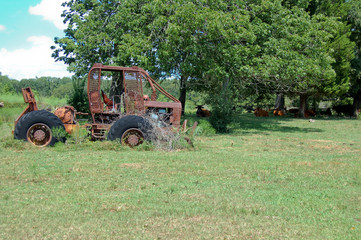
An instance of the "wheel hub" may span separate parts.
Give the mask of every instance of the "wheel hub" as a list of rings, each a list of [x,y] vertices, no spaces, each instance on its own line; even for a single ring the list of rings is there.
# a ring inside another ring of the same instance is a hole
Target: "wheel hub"
[[[139,137],[135,135],[130,135],[128,138],[128,142],[132,145],[134,146],[138,144],[139,142]]]
[[[42,130],[36,130],[34,133],[34,139],[37,141],[41,141],[45,139],[46,133]]]
[[[142,131],[140,129],[134,128],[130,128],[124,132],[121,139],[121,143],[127,145],[131,147],[137,146],[143,143],[144,139],[144,135]]]
[[[26,136],[28,141],[37,146],[41,147],[46,146],[51,142],[52,138],[52,132],[49,126],[43,123],[34,123],[28,130]]]

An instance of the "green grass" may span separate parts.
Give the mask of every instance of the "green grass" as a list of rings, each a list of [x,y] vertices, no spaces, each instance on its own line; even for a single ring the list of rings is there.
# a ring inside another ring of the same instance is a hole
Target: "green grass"
[[[22,112],[27,106],[24,102],[23,96],[20,94],[1,94],[0,97],[0,102],[4,102],[4,107],[0,108],[0,123],[5,122],[11,122],[15,120]],[[53,110],[57,107],[66,105],[66,99],[61,99],[50,97],[45,97],[35,96],[39,109],[49,109]]]
[[[360,155],[361,121],[341,118],[317,119],[312,123],[305,119],[282,118],[256,118],[250,114],[242,114],[237,117],[229,134],[215,134],[205,119],[201,121],[201,130],[195,138],[195,149],[167,152],[125,148],[110,142],[84,142],[80,144],[58,144],[54,147],[34,148],[29,144],[13,140],[11,135],[12,123],[0,123],[0,239],[202,239],[359,239],[361,235],[361,167]]]

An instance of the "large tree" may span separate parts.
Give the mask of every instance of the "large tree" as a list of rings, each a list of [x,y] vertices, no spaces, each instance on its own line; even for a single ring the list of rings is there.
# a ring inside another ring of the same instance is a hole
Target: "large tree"
[[[69,70],[80,76],[85,74],[94,62],[99,62],[124,66],[137,65],[145,68],[154,75],[161,78],[172,76],[179,79],[180,93],[180,101],[185,105],[188,82],[198,81],[206,76],[210,79],[216,78],[214,72],[230,73],[237,65],[237,58],[231,61],[230,56],[238,57],[244,55],[246,47],[246,43],[251,41],[253,36],[248,30],[248,13],[240,1],[179,1],[141,0],[111,1],[71,0],[64,4],[70,9],[64,12],[64,17],[69,26],[65,31],[66,37],[54,40],[58,47],[54,47],[54,58],[69,64]]]
[[[349,2],[350,6],[348,14],[348,21],[352,27],[351,28],[351,39],[355,44],[354,53],[355,51],[355,59],[352,60],[351,65],[352,68],[351,73],[351,85],[349,93],[354,99],[353,104],[353,113],[355,117],[359,114],[358,109],[360,108],[361,100],[361,0],[353,0]]]
[[[56,38],[53,57],[57,60],[69,64],[69,70],[83,77],[94,62],[126,66],[135,65],[143,67],[159,78],[176,77],[179,81],[180,99],[184,108],[186,99],[186,93],[189,87],[214,95],[223,91],[224,101],[241,92],[265,93],[269,92],[301,95],[301,114],[303,113],[306,99],[311,95],[339,94],[346,91],[348,86],[348,72],[350,68],[350,43],[346,34],[351,29],[334,15],[335,9],[317,0],[278,0],[274,1],[252,0],[209,1],[205,0],[192,1],[178,0],[173,1],[157,0],[110,0],[106,1],[90,0],[69,0],[64,4],[70,9],[64,12],[64,18],[68,25],[65,38]]]
[[[344,23],[335,17],[317,13],[312,14],[308,11],[309,3],[306,1],[261,1],[263,2],[251,5],[252,13],[252,25],[256,34],[257,38],[256,42],[259,47],[259,51],[255,57],[251,67],[247,66],[243,67],[248,87],[255,89],[255,92],[263,93],[268,92],[281,93],[300,96],[300,115],[304,114],[307,97],[313,95],[313,96],[342,94],[348,90],[348,74],[342,74],[343,66],[343,62],[336,61],[336,56],[346,53],[347,57],[352,56],[352,45],[346,35],[346,43],[341,45],[335,43],[341,43],[344,38],[339,36]],[[336,47],[342,47],[347,46],[347,51],[338,51]],[[347,68],[345,72],[349,71],[349,64]],[[342,52],[336,55],[335,52]]]

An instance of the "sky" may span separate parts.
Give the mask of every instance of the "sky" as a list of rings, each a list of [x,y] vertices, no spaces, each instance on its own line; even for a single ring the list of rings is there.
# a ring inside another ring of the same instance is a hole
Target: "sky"
[[[2,75],[6,75],[10,78],[20,80],[24,78],[32,78],[44,76],[61,77],[72,75],[66,71],[67,66],[61,62],[57,62],[51,57],[52,51],[50,48],[54,43],[54,37],[63,37],[65,26],[62,21],[61,14],[64,9],[60,4],[66,0],[0,0],[0,71]]]

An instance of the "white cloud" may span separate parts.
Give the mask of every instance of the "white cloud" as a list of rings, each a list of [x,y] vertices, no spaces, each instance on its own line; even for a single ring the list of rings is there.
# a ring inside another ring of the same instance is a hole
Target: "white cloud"
[[[66,76],[70,76],[66,69],[66,65],[61,62],[57,62],[51,57],[52,51],[49,47],[54,44],[51,38],[44,36],[32,36],[27,39],[27,41],[32,42],[32,47],[28,49],[18,49],[13,51],[9,51],[4,48],[0,49],[0,71],[3,75],[7,75],[11,78],[17,79],[30,78],[45,76],[62,77]]]
[[[60,5],[65,1],[63,0],[42,0],[40,3],[35,6],[31,6],[29,9],[29,13],[34,15],[38,15],[42,16],[44,20],[46,20],[50,21],[59,29],[65,29],[67,25],[63,24],[63,20],[61,16],[62,13],[65,8]]]
[[[6,29],[6,27],[5,26],[0,24],[0,31],[2,31]]]

